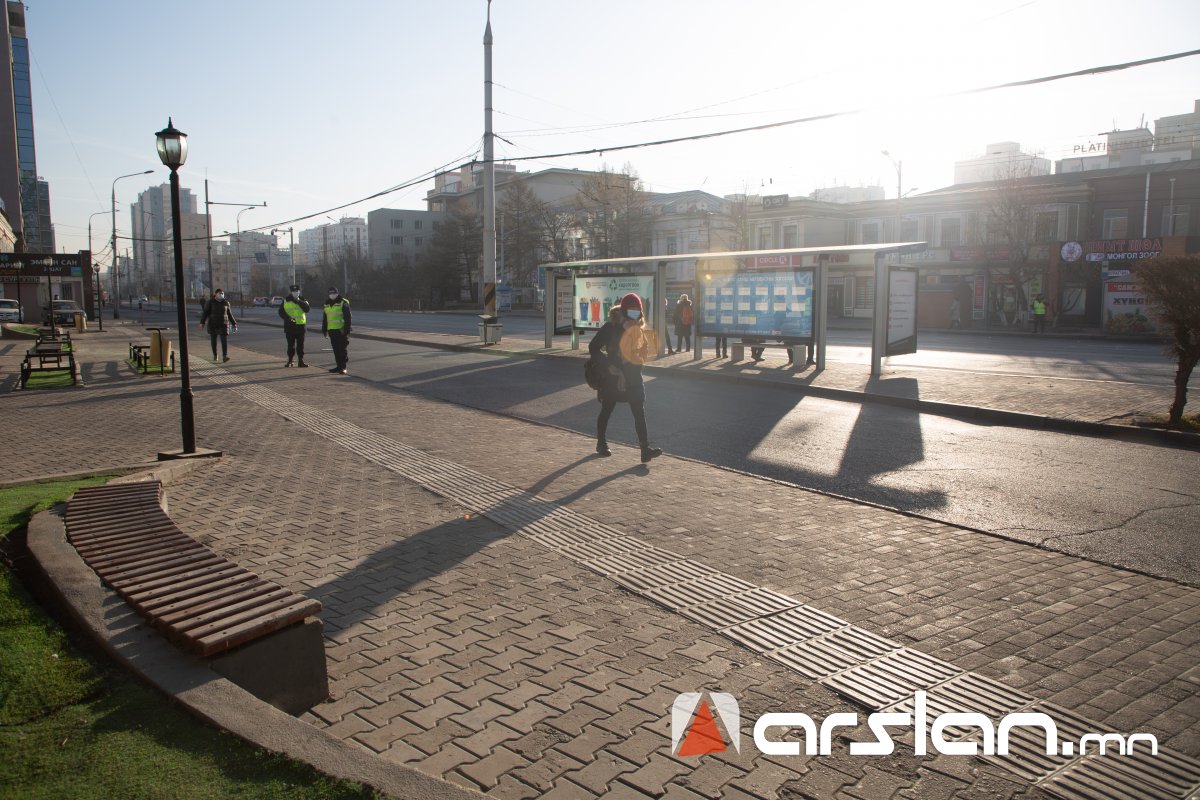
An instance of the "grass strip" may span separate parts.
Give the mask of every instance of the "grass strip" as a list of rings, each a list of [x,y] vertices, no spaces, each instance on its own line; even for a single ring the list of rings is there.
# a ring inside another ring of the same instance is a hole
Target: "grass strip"
[[[81,487],[106,482],[108,476],[0,489],[0,692],[0,798],[156,799],[161,798],[259,798],[297,800],[336,800],[380,797],[361,785],[326,778],[307,765],[261,751],[188,715],[155,691],[143,686],[100,654],[82,649],[32,598],[19,578],[25,558],[24,528],[33,513],[63,501]]]

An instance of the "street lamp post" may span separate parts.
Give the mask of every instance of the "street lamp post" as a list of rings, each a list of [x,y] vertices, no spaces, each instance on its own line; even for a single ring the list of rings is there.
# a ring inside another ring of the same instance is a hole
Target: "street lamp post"
[[[186,134],[174,128],[169,117],[168,127],[156,134],[157,150],[162,163],[170,169],[170,179],[173,239],[174,246],[175,290],[179,338],[181,387],[180,396],[183,457],[196,456],[193,398],[190,382],[187,321],[183,284],[184,280],[183,270],[182,235],[178,170],[185,162],[187,155]],[[160,454],[160,458],[171,457],[171,454]]]
[[[211,213],[211,206],[216,205],[258,207],[267,207],[266,201],[257,204],[210,201],[208,197],[208,183],[207,178],[205,182],[206,231],[209,292],[215,290],[212,254]]]
[[[119,277],[117,267],[117,240],[116,217],[115,186],[118,181],[125,178],[151,174],[154,170],[145,170],[145,171],[119,176],[113,180],[111,196],[112,228],[112,260],[114,295],[114,308],[113,319],[119,319],[120,296]]]
[[[88,222],[88,240],[89,244],[88,251],[95,272],[96,292],[96,318],[100,332],[103,332],[103,310],[101,298],[100,270],[99,265],[95,263],[95,258],[92,252],[92,219],[99,215],[109,213],[106,211],[99,211],[90,215]]]
[[[289,233],[289,260],[291,272],[291,285],[297,285],[294,256],[294,241],[293,236],[294,228],[290,227],[285,230]],[[273,237],[277,232],[281,232],[286,229],[278,228],[271,231]]]
[[[236,217],[237,227],[237,238],[236,251],[237,263],[236,267],[239,284],[239,296],[244,307],[244,294],[241,290],[241,239],[240,216],[247,211],[253,210],[256,206],[251,206],[242,209],[238,212]]]

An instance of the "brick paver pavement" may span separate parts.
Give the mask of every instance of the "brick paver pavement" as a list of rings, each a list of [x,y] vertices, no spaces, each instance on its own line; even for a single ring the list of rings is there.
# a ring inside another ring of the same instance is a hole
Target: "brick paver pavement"
[[[381,755],[502,797],[549,796],[788,797],[1038,797],[1044,792],[1004,769],[961,757],[849,757],[843,736],[829,757],[762,756],[744,741],[742,753],[689,758],[671,756],[668,710],[676,692],[709,689],[734,693],[745,721],[767,711],[803,710],[817,718],[855,708],[813,680],[599,577],[573,561],[322,438],[297,423],[203,377],[196,379],[199,443],[224,449],[227,456],[168,492],[174,519],[219,552],[324,603],[333,697],[306,718]],[[289,371],[237,349],[227,372],[440,459],[445,459],[747,581],[791,596],[873,631],[1125,732],[1147,730],[1183,754],[1200,755],[1199,591],[1176,584],[666,456],[644,470],[627,447],[606,460],[589,457],[591,442],[575,434],[443,403],[356,380]],[[61,471],[63,444],[86,468],[138,461],[177,443],[177,381],[134,377],[119,366],[122,346],[114,334],[89,357],[87,390],[9,394],[1,399],[17,445],[13,476]]]

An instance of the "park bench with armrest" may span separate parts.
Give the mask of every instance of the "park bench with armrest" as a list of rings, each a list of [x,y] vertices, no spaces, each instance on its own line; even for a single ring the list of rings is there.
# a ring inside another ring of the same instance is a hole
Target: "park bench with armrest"
[[[20,368],[20,386],[24,389],[33,372],[52,372],[70,370],[73,385],[77,384],[76,364],[73,349],[69,340],[39,338],[33,347],[28,349]]]

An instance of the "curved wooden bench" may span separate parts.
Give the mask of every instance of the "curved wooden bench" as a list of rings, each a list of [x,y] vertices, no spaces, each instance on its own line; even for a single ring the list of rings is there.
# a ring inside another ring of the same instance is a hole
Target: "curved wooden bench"
[[[321,610],[321,602],[295,593],[221,557],[180,530],[162,508],[162,485],[158,481],[93,487],[80,489],[69,503],[66,518],[67,539],[102,580],[168,638],[199,656],[208,658],[249,651],[250,645],[293,629],[298,632],[281,638],[273,648],[263,647],[258,655],[238,655],[213,664],[215,669],[267,701],[291,712],[299,707],[291,700],[284,706],[254,689],[261,682],[264,692],[280,695],[280,672],[290,669],[286,663],[261,663],[296,658],[297,647],[312,661],[312,634],[315,630],[319,651],[320,688],[301,691],[309,708],[328,694],[320,624],[313,619]],[[304,674],[316,673],[312,663],[299,671]],[[255,677],[239,680],[238,674],[249,670]],[[290,695],[298,687],[283,687],[282,695]],[[220,666],[234,665],[233,674]]]

